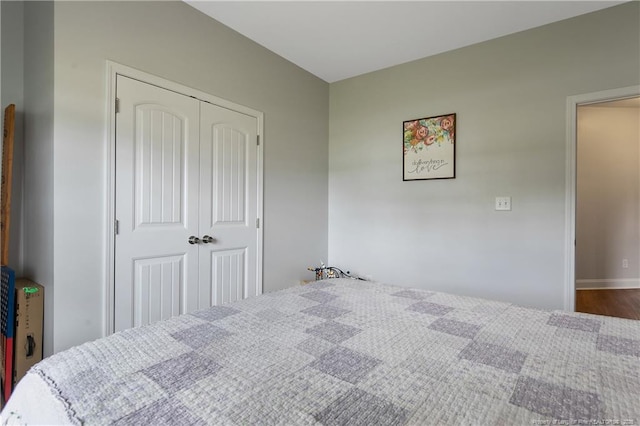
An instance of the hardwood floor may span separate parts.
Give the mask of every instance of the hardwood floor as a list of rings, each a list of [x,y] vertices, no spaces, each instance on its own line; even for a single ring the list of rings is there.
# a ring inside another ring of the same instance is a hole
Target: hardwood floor
[[[608,289],[604,290],[576,290],[576,311],[581,312],[610,316],[640,320],[640,289]]]

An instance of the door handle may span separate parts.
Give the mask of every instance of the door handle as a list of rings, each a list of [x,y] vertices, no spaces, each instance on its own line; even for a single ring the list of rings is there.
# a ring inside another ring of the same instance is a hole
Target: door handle
[[[208,235],[204,235],[202,239],[202,242],[206,244],[207,243],[211,243],[215,242],[215,239],[212,237]]]
[[[198,237],[194,236],[190,236],[188,239],[188,243],[193,245],[196,244],[200,243],[200,239]]]
[[[36,343],[34,338],[31,334],[27,336],[26,352],[26,356],[27,358],[33,356],[35,349]]]

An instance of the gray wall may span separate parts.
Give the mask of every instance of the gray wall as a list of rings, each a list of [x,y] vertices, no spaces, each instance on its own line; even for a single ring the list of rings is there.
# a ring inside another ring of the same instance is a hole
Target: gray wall
[[[53,2],[12,2],[2,1],[0,5],[2,12],[2,76],[1,81],[2,93],[1,100],[3,108],[13,102],[16,106],[13,177],[10,234],[9,266],[15,269],[17,276],[26,276],[46,286],[44,350],[49,355],[53,349],[53,182]]]
[[[106,59],[145,71],[263,112],[265,117],[264,242],[264,292],[291,286],[310,276],[305,267],[327,257],[328,84],[181,2],[156,2],[55,2],[55,95],[53,175],[54,209],[54,278],[55,282],[54,351],[102,336],[106,286],[104,238],[105,234],[106,178],[105,105]]]
[[[332,84],[330,90],[329,195],[329,257],[331,263],[378,280],[450,292],[498,299],[543,308],[562,308],[564,291],[566,96],[640,84],[639,2],[630,3]],[[427,116],[457,112],[457,178],[448,180],[402,182],[402,121]],[[501,195],[512,196],[512,212],[494,211],[494,197]]]
[[[640,109],[636,107],[621,107],[597,105],[578,107],[577,124],[577,203],[576,226],[576,270],[577,288],[631,286],[640,287],[640,190]],[[627,258],[628,268],[623,268],[622,260]]]
[[[53,169],[54,160],[53,141],[54,78],[53,74],[54,44],[54,2],[24,2],[24,85],[25,121],[24,204],[24,216],[23,253],[24,275],[45,286],[44,354],[48,355],[52,353],[54,340],[54,303],[55,299],[53,273],[54,250]],[[66,331],[73,335],[72,328]]]
[[[0,116],[4,117],[4,109],[10,104],[15,104],[16,108],[14,138],[13,175],[9,247],[9,266],[16,271],[17,276],[22,276],[22,224],[23,195],[24,135],[24,116],[25,112],[24,93],[24,2],[12,2],[2,1],[0,5],[2,12],[1,30],[2,34],[1,54],[2,58],[1,94],[0,98],[1,112]]]

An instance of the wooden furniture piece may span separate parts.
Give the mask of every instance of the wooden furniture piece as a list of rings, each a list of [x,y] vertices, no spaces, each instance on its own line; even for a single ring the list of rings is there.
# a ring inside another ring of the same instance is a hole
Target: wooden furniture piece
[[[15,105],[11,104],[5,109],[4,118],[4,125],[2,155],[2,176],[0,194],[1,192],[0,221],[0,238],[1,242],[0,257],[0,265],[8,265],[9,236],[11,201],[12,174],[13,164],[13,151],[14,137],[15,115]]]

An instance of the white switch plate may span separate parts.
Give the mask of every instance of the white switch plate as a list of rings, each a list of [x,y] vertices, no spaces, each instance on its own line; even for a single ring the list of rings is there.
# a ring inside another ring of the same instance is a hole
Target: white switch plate
[[[499,196],[495,198],[495,210],[498,211],[510,211],[511,209],[511,197],[507,196]]]

